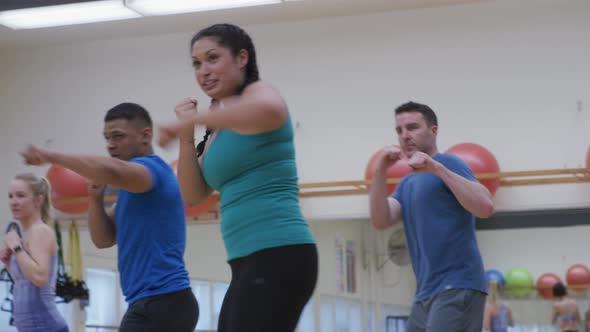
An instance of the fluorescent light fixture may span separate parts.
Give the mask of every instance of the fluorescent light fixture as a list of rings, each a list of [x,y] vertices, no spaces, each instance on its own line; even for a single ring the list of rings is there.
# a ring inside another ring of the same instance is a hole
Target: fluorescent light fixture
[[[0,12],[0,24],[13,29],[28,29],[48,27],[107,21],[126,19],[140,17],[138,13],[124,6],[123,0],[108,0],[106,1],[94,1],[62,5],[49,6],[11,10]]]
[[[130,8],[144,15],[165,15],[192,12],[214,10],[240,7],[244,7],[280,3],[284,0],[126,0],[126,5]]]

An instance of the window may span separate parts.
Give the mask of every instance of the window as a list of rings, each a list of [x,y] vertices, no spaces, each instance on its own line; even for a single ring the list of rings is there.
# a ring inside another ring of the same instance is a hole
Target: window
[[[120,291],[120,287],[117,291],[118,292],[119,304],[119,322],[123,320],[124,315],[128,308],[128,304],[125,300],[125,296],[123,295],[121,289]]]
[[[365,324],[366,332],[376,332],[375,323],[376,319],[375,318],[375,307],[374,303],[370,302],[366,304]]]
[[[77,308],[78,306],[76,301],[72,301],[68,303],[59,303],[57,304],[57,308],[66,322],[71,331],[72,329],[73,331],[74,321],[74,305],[75,303]]]
[[[113,299],[119,298],[117,283],[117,274],[111,270],[93,269],[86,269],[86,281],[90,294],[90,298],[89,305],[85,308],[86,314],[86,325],[97,325],[114,326],[118,325],[118,308],[117,304],[113,305]],[[110,330],[104,329],[86,328],[86,332],[105,332]]]
[[[92,269],[86,269],[86,280],[90,293],[90,304],[86,309],[86,325],[118,326],[128,306],[118,284],[118,274],[110,270]],[[216,329],[222,304],[229,285],[228,283],[220,282],[214,282],[202,280],[191,280],[191,287],[199,305],[199,318],[196,330],[201,331],[208,331]],[[86,328],[86,332],[111,332],[111,330],[107,329]],[[113,305],[113,298],[119,300],[115,300],[115,305]],[[3,331],[0,326],[0,332],[5,332]]]
[[[387,316],[385,321],[386,327],[386,332],[405,332],[406,330],[406,325],[408,318],[407,316]]]
[[[329,297],[321,296],[320,311],[320,332],[331,332],[336,331],[335,326],[334,314],[334,310],[332,302]]]
[[[213,318],[215,329],[217,328],[217,324],[219,320],[220,310],[226,293],[229,287],[229,283],[217,282],[213,284],[213,314],[214,312]]]
[[[320,317],[321,331],[324,332],[362,332],[362,314],[360,301],[336,296],[321,296]]]
[[[211,286],[210,282],[206,281],[191,280],[191,284],[192,290],[197,300],[199,308],[199,315],[197,327],[196,326],[197,330],[210,330],[216,327],[217,323],[212,315],[211,304]]]
[[[383,304],[381,307],[381,313],[382,331],[389,332],[405,332],[406,328],[406,323],[408,316],[406,310],[402,309],[398,306]]]
[[[310,300],[306,305],[303,310],[300,317],[296,331],[297,332],[315,332],[315,319],[314,306],[313,299]]]

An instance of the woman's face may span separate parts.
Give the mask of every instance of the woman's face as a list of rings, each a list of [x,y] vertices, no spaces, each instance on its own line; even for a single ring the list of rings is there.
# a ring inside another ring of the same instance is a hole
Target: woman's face
[[[8,195],[9,201],[9,205],[13,218],[20,221],[28,219],[38,210],[40,205],[39,200],[40,197],[36,198],[29,184],[25,181],[18,179],[11,180],[9,187]]]
[[[214,99],[219,100],[235,95],[237,91],[244,81],[245,72],[245,68],[248,62],[248,54],[246,50],[241,50],[237,56],[234,56],[229,48],[224,47],[218,43],[216,39],[212,37],[203,37],[195,42],[192,47],[192,57],[196,80],[203,91],[210,97]]]

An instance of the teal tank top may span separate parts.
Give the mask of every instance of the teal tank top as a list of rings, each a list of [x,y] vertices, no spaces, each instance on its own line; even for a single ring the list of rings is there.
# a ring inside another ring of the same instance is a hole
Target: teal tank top
[[[299,193],[292,125],[290,117],[279,129],[264,133],[245,135],[226,130],[219,130],[204,155],[202,161],[202,173],[207,183],[220,194],[221,225],[222,236],[229,260],[246,256],[263,249],[296,244],[311,244],[316,243],[301,212],[299,201]]]

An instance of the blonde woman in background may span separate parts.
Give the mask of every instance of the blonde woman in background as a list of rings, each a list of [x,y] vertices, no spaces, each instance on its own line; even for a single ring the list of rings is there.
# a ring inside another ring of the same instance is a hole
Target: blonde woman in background
[[[487,301],[485,306],[483,326],[483,332],[507,332],[509,327],[514,327],[514,322],[511,309],[507,304],[500,300],[499,293],[499,287],[497,281],[493,280],[489,282]]]
[[[58,248],[55,233],[49,225],[51,204],[49,199],[50,187],[47,179],[38,177],[31,173],[16,175],[10,184],[8,192],[9,205],[14,219],[18,221],[23,230],[22,239],[15,229],[9,230],[4,239],[5,246],[0,252],[0,259],[4,264],[14,280],[14,294],[13,315],[16,327],[19,332],[68,332],[68,326],[58,310],[55,301],[55,290],[58,260],[57,253]]]

